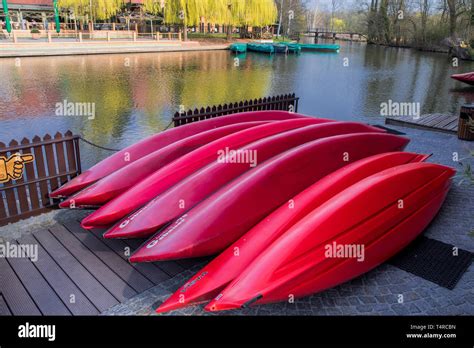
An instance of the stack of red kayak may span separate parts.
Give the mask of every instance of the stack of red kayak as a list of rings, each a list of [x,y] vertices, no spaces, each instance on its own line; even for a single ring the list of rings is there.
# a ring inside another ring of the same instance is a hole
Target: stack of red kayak
[[[378,128],[354,122],[339,122],[280,111],[260,111],[224,116],[171,129],[144,140],[111,156],[52,193],[53,197],[64,198],[61,208],[99,208],[81,222],[84,228],[107,228],[104,238],[151,238],[131,256],[130,262],[149,262],[219,255],[186,283],[159,308],[159,313],[198,303],[209,302],[205,309],[213,311],[230,309],[306,296],[335,286],[367,272],[399,252],[422,232],[439,210],[447,194],[454,172],[451,168],[424,162],[427,156],[402,151],[409,142],[407,138],[389,134]]]

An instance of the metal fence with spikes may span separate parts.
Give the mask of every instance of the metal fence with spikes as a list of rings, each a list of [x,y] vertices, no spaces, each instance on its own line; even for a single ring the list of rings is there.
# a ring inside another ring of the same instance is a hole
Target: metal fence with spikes
[[[48,133],[42,138],[35,136],[31,141],[25,137],[20,143],[13,139],[7,146],[0,142],[0,172],[4,174],[0,184],[0,226],[46,212],[55,206],[55,202],[49,197],[49,193],[53,191],[61,185],[70,180],[81,172],[79,145],[79,137],[67,131],[64,135],[58,132],[52,138]]]
[[[256,99],[243,101],[221,105],[210,106],[203,108],[179,112],[175,112],[173,119],[174,125],[175,127],[194,122],[216,117],[226,115],[242,112],[266,110],[279,110],[297,112],[298,110],[298,106],[299,98],[294,94],[289,94],[267,97]]]

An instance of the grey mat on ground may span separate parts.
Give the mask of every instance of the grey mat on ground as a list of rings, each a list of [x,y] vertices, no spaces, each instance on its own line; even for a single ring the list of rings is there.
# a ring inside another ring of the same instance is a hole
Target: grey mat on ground
[[[461,249],[457,249],[457,255],[455,252],[454,246],[432,239],[422,236],[409,245],[406,249],[389,261],[389,263],[401,269],[446,288],[452,290],[472,263],[473,257],[472,253]]]

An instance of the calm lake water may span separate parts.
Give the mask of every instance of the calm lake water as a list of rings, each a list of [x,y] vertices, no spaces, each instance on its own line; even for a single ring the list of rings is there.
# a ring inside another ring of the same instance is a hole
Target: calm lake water
[[[412,50],[369,46],[358,43],[343,43],[340,54],[304,53],[299,56],[271,56],[252,53],[239,56],[239,66],[235,66],[233,55],[227,51],[84,56],[10,59],[1,60],[0,83],[0,141],[7,142],[13,138],[18,139],[69,130],[101,145],[116,148],[122,148],[162,129],[170,122],[173,113],[182,105],[187,109],[195,107],[294,92],[301,98],[299,111],[306,114],[342,120],[355,120],[383,124],[380,114],[380,104],[389,100],[400,102],[420,102],[422,114],[435,113],[458,113],[462,103],[474,102],[474,89],[450,79],[451,74],[474,70],[474,62],[463,62],[455,69],[446,55]],[[55,116],[56,103],[65,101],[95,103],[96,118],[90,121],[87,117]],[[110,153],[83,145],[83,155],[86,168]]]

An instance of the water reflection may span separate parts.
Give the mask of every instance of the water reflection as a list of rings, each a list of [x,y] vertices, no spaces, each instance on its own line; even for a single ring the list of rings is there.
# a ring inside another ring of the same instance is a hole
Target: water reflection
[[[445,55],[410,50],[368,46],[357,43],[343,43],[340,54],[304,53],[300,55],[281,55],[273,56],[251,53],[236,56],[226,51],[153,54],[135,54],[37,58],[5,59],[1,61],[0,83],[0,141],[60,131],[69,129],[103,146],[121,148],[158,131],[168,124],[173,113],[182,105],[185,109],[277,94],[295,92],[301,97],[300,111],[310,114],[345,120],[358,120],[373,122],[380,112],[380,104],[389,100],[405,102],[421,102],[422,113],[457,113],[461,104],[474,101],[474,90],[450,79],[451,74],[474,70],[474,63],[462,62],[459,68],[453,68],[451,60]],[[55,116],[55,104],[62,101],[95,103],[96,118]],[[105,152],[88,148],[84,153],[87,166],[105,156]]]

